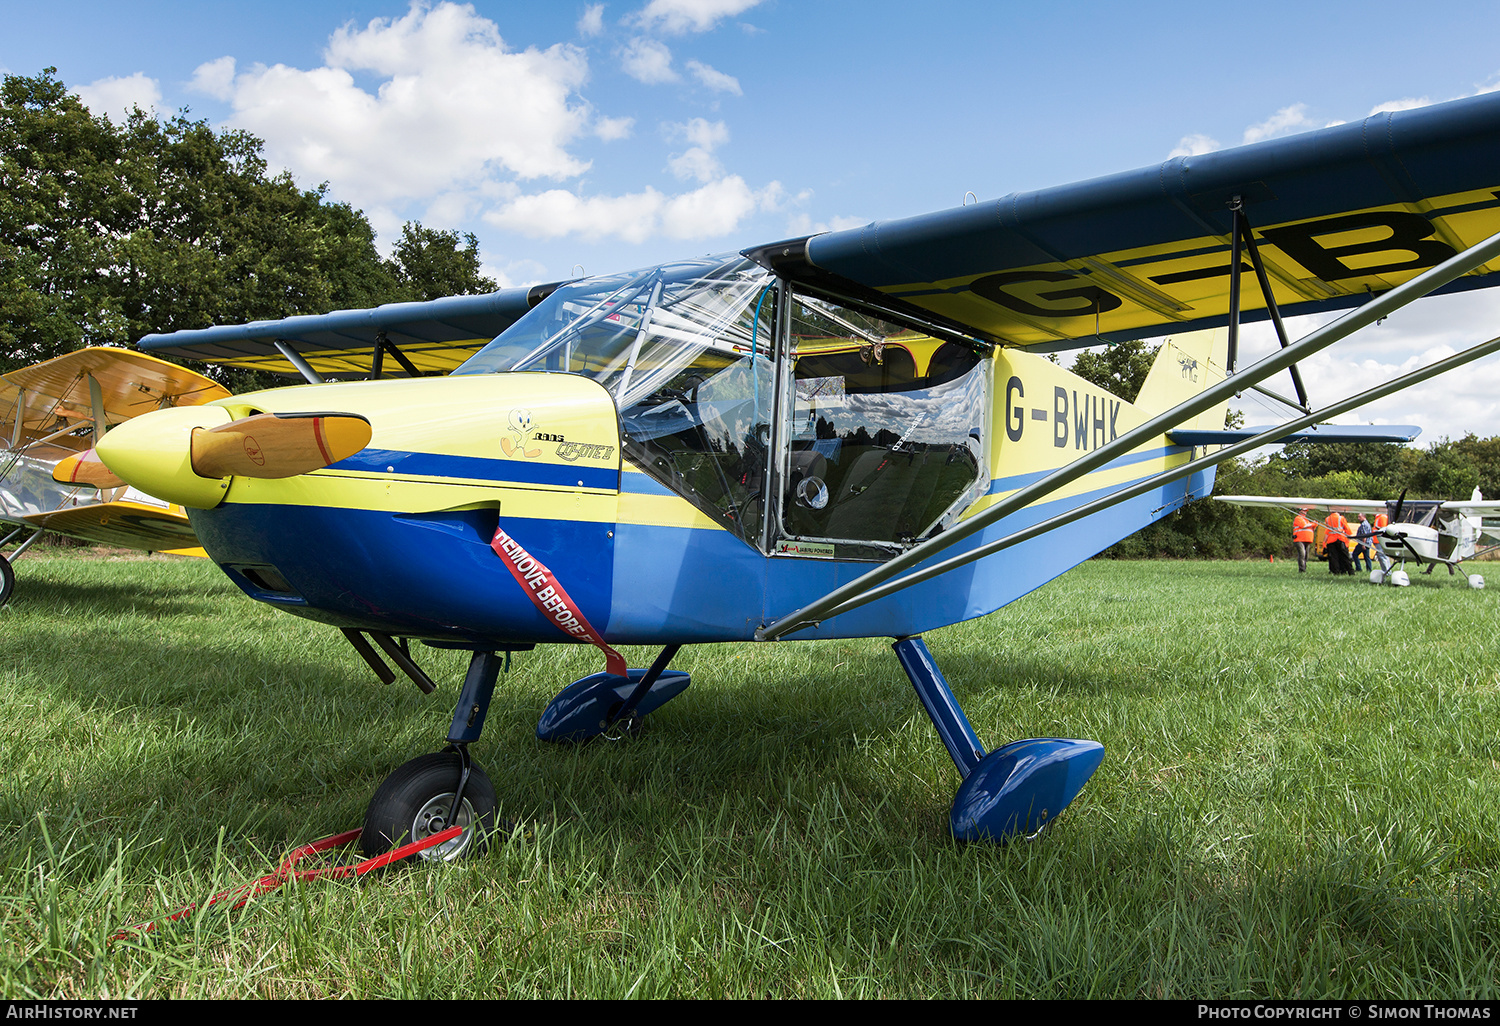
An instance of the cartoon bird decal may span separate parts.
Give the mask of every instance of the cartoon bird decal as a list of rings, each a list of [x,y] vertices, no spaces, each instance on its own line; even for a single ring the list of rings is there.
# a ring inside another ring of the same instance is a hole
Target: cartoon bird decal
[[[531,411],[524,409],[513,409],[509,415],[509,426],[513,435],[501,437],[501,447],[506,456],[513,458],[519,456],[530,459],[541,455],[542,450],[538,448],[526,448],[526,443],[532,428],[532,420]]]

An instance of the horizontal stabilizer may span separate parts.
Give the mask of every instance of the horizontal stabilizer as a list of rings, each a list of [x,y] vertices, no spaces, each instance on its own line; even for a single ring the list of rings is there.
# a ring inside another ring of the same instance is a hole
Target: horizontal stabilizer
[[[1416,438],[1422,429],[1414,425],[1346,425],[1324,424],[1284,436],[1277,444],[1293,442],[1336,443],[1409,442]],[[1269,430],[1271,426],[1253,426],[1244,428],[1212,430],[1200,429],[1179,429],[1168,433],[1169,440],[1180,445],[1226,445],[1250,439]]]

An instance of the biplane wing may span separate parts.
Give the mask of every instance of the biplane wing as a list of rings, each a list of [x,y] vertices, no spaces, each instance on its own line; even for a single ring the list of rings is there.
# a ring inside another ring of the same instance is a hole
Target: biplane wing
[[[31,514],[20,518],[36,528],[98,544],[146,551],[205,556],[182,508],[128,488],[126,496],[115,500],[69,507],[46,513]]]
[[[140,348],[166,356],[286,374],[308,376],[299,362],[318,375],[353,377],[444,375],[464,362],[553,290],[555,284],[505,289],[485,295],[447,297],[431,301],[388,304],[372,308],[149,335],[140,339]]]
[[[228,397],[228,390],[201,375],[150,356],[120,348],[93,347],[0,375],[0,522],[11,526],[0,534],[7,541],[51,531],[92,543],[155,551],[202,553],[182,508],[113,481],[101,487],[54,476],[60,464],[82,457],[105,431],[143,413],[179,406],[197,405]]]
[[[1277,306],[1287,315],[1354,307],[1500,231],[1500,92],[1414,110],[1387,112],[1312,133],[1211,153],[1169,159],[1158,165],[1088,181],[762,247],[779,272],[791,278],[869,290],[996,342],[1060,349],[1226,324],[1235,200],[1239,201],[1259,245]],[[1247,255],[1239,270],[1250,275],[1241,305],[1244,320],[1268,316]],[[1438,291],[1456,291],[1495,284],[1500,266],[1491,262]]]
[[[100,432],[142,413],[173,406],[202,404],[229,396],[224,387],[187,369],[141,353],[113,347],[92,347],[0,375],[0,443],[15,451],[50,434],[70,422],[77,426],[97,425]]]

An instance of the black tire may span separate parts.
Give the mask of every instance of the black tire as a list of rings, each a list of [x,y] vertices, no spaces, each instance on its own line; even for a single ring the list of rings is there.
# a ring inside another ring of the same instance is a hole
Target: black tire
[[[367,857],[383,854],[396,846],[446,829],[446,820],[461,772],[460,756],[452,751],[423,755],[399,767],[380,785],[369,804],[360,840],[361,848]],[[469,826],[457,839],[419,853],[420,858],[438,861],[451,861],[465,855],[482,853],[489,836],[495,829],[497,802],[491,781],[477,765],[472,765],[457,819]]]
[[[10,563],[4,556],[0,554],[0,608],[4,607],[8,602],[14,589],[15,581],[14,571]]]

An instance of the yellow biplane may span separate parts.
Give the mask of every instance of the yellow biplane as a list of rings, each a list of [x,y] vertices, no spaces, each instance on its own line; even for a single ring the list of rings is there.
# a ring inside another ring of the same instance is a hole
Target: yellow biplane
[[[365,817],[366,849],[445,834],[428,857],[455,857],[496,821],[497,795],[471,757],[507,654],[550,643],[590,643],[602,650],[605,669],[565,687],[540,716],[538,738],[568,742],[626,729],[689,685],[669,664],[682,644],[887,636],[963,778],[949,820],[960,839],[1033,834],[1057,817],[1100,763],[1103,748],[1087,740],[1033,737],[986,752],[924,645],[921,632],[991,612],[1212,489],[1216,463],[1500,348],[1498,339],[1314,412],[1294,372],[1293,419],[1261,432],[1224,430],[1226,401],[1424,294],[1500,284],[1500,94],[1492,94],[1079,183],[931,214],[622,273],[473,297],[151,336],[140,344],[151,352],[294,371],[310,383],[140,416],[104,437],[98,455],[124,481],[183,507],[208,554],[250,598],[340,629],[384,681],[401,671],[431,690],[408,641],[472,652],[444,751],[407,762],[378,788]],[[1043,352],[1168,333],[1141,394],[1129,403],[1049,362]],[[1236,366],[1239,324],[1254,316],[1273,320],[1284,348],[1249,368]],[[1351,311],[1294,343],[1285,336],[1281,313]],[[652,667],[628,669],[614,645],[661,646]]]
[[[108,429],[146,412],[228,398],[228,391],[205,377],[154,357],[119,348],[93,347],[0,375],[0,549],[13,544],[9,559],[0,550],[0,607],[7,601],[14,587],[13,561],[47,531],[98,544],[146,550],[203,555],[183,509],[124,484],[91,457],[93,447]]]

